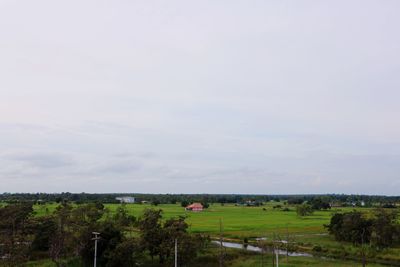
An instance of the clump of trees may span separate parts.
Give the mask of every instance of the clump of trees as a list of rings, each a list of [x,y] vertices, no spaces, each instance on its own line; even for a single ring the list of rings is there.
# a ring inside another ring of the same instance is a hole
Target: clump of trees
[[[310,204],[304,203],[305,204],[297,205],[296,207],[296,211],[297,215],[301,217],[308,216],[313,214],[314,210]]]
[[[206,246],[209,240],[201,235],[192,235],[188,233],[188,225],[185,221],[185,217],[180,216],[177,218],[171,218],[162,223],[162,210],[154,210],[148,209],[144,211],[143,217],[139,221],[139,227],[141,235],[142,246],[148,251],[152,259],[158,256],[159,263],[164,264],[173,260],[175,239],[179,242],[178,251],[178,262],[183,265],[184,265],[196,258],[197,253],[203,250]]]
[[[395,211],[390,211],[383,209],[378,209],[373,212],[372,216],[355,211],[344,213],[337,213],[332,216],[330,224],[326,226],[330,234],[334,236],[337,241],[345,241],[353,243],[355,245],[362,245],[367,244],[376,248],[380,249],[400,244],[400,225],[397,219],[399,214]]]
[[[118,259],[114,256],[118,247],[127,243],[138,243],[137,239],[124,235],[126,229],[132,226],[135,221],[132,216],[129,216],[124,205],[120,206],[114,214],[110,214],[101,203],[92,203],[75,206],[65,202],[58,206],[54,213],[49,216],[36,218],[31,223],[34,230],[31,236],[32,242],[32,248],[30,257],[34,259],[37,252],[41,252],[43,256],[47,254],[58,267],[68,266],[70,260],[76,258],[80,259],[83,264],[88,265],[93,262],[94,249],[93,232],[101,232],[101,238],[98,243],[98,260],[99,266],[131,266],[129,265],[119,265],[114,262]],[[127,262],[131,262],[134,255],[143,253],[138,249],[135,253],[124,258]]]
[[[178,240],[179,258],[181,265],[186,264],[195,259],[197,255],[208,243],[208,239],[200,235],[193,235],[188,233],[188,226],[184,217],[172,218],[163,221],[161,210],[149,209],[138,219],[128,213],[125,205],[119,206],[114,213],[109,212],[101,203],[91,203],[80,205],[72,205],[67,202],[62,202],[57,208],[55,212],[41,217],[35,217],[31,203],[10,204],[0,208],[0,266],[23,266],[29,260],[49,258],[59,267],[69,266],[71,260],[78,260],[85,266],[91,266],[93,262],[94,249],[93,232],[101,232],[97,248],[98,266],[118,267],[143,265],[150,258],[157,258],[159,263],[163,264],[171,261],[173,257],[175,239]],[[132,228],[139,232],[135,237],[131,235]]]
[[[28,254],[30,247],[29,239],[28,236],[33,230],[31,226],[30,221],[33,210],[32,205],[26,204],[19,204],[17,205],[8,205],[0,208],[0,258],[4,263],[5,266],[19,266],[23,262],[28,261]]]
[[[317,197],[312,199],[308,202],[312,207],[313,210],[324,210],[331,209],[330,198],[326,197]]]
[[[300,199],[295,199],[291,201],[289,199],[288,203],[296,203],[296,211],[298,216],[302,217],[311,215],[315,212],[314,211],[331,209],[330,198],[325,196],[326,197],[314,197],[309,200],[304,202]]]

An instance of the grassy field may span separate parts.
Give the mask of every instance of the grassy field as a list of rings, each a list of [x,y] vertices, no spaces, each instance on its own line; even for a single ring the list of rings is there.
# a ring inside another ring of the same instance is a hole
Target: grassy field
[[[263,237],[271,238],[274,234],[278,236],[282,239],[286,239],[288,233],[291,239],[308,244],[332,245],[336,243],[328,234],[323,224],[328,224],[333,213],[340,212],[350,211],[354,208],[349,208],[333,209],[329,211],[317,211],[313,215],[301,218],[297,215],[294,207],[289,207],[290,211],[285,211],[273,208],[277,203],[270,203],[263,206],[255,207],[236,206],[232,204],[213,204],[207,209],[201,212],[195,212],[187,211],[178,204],[162,204],[157,206],[153,206],[148,204],[130,204],[126,205],[127,211],[136,217],[140,217],[144,209],[148,208],[159,209],[163,209],[163,217],[166,219],[179,216],[186,216],[191,232],[196,233],[205,233],[211,236],[218,236],[220,229],[220,220],[222,221],[224,238],[241,239],[246,237],[252,239]],[[38,216],[52,213],[58,205],[54,203],[45,205],[36,205],[35,210]],[[106,204],[105,207],[111,213],[115,212],[119,204]],[[364,212],[369,210],[363,208]]]
[[[162,209],[164,218],[180,216],[187,216],[187,221],[190,226],[190,231],[195,232],[208,233],[212,235],[219,233],[219,221],[222,220],[223,224],[224,235],[235,238],[252,237],[259,237],[276,233],[284,233],[288,230],[289,233],[298,235],[307,234],[316,234],[327,233],[323,225],[329,223],[330,217],[336,210],[315,212],[312,216],[301,218],[297,216],[294,207],[289,207],[290,211],[285,211],[273,209],[273,205],[277,203],[270,203],[260,207],[246,207],[242,206],[213,204],[206,210],[202,212],[193,212],[187,211],[178,204],[162,204],[157,206],[153,206],[146,204],[128,204],[126,206],[130,214],[139,217],[146,208]],[[56,208],[57,204],[47,204],[49,205],[35,206],[35,210],[38,216],[50,213]],[[114,213],[119,204],[105,204],[106,208],[112,213]],[[345,210],[351,210],[349,207]]]

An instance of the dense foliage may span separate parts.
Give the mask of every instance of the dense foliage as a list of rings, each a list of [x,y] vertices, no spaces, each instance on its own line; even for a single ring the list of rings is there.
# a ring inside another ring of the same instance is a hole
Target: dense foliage
[[[57,208],[55,212],[46,216],[38,217],[33,216],[32,203],[25,203],[11,204],[0,207],[0,266],[23,266],[29,260],[44,258],[49,258],[59,267],[68,266],[70,261],[78,259],[85,266],[92,266],[93,262],[94,250],[93,232],[100,232],[97,249],[98,261],[98,266],[114,267],[121,266],[138,266],[151,256],[157,258],[160,264],[170,262],[174,251],[175,241],[177,239],[180,264],[183,266],[196,258],[197,254],[207,245],[208,241],[204,236],[188,234],[188,225],[183,217],[171,218],[166,221],[162,220],[162,210],[147,209],[139,220],[128,214],[126,207],[122,204],[113,215],[100,203],[91,203],[79,205],[72,205],[67,202],[62,202]],[[129,232],[133,229],[139,233],[135,237]]]
[[[19,266],[20,264],[28,259],[29,243],[28,235],[32,232],[32,226],[29,221],[33,211],[32,205],[26,204],[19,204],[17,205],[10,205],[0,208],[0,256],[5,265],[14,266]]]
[[[326,226],[330,234],[334,236],[336,240],[351,242],[356,245],[368,244],[377,248],[383,248],[398,244],[400,243],[400,225],[397,220],[397,213],[394,211],[390,211],[382,209],[376,209],[373,214],[369,216],[358,211],[354,211],[345,213],[336,213],[331,219],[330,224]]]

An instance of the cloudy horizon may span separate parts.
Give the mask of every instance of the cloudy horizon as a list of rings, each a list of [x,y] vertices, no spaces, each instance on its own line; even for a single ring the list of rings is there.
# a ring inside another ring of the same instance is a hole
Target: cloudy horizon
[[[256,1],[252,2],[234,1],[72,1],[62,2],[46,0],[17,2],[5,0],[0,2],[0,172],[1,192],[132,192],[155,193],[234,193],[269,194],[341,193],[399,195],[400,177],[400,66],[399,1]]]

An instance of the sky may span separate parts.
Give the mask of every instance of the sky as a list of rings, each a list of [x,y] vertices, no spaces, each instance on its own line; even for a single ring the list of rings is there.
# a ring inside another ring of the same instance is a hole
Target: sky
[[[56,1],[50,0],[24,1],[0,0],[0,192],[102,192],[283,194],[344,193],[400,195],[400,30],[399,1],[340,0],[336,1],[223,1],[180,1],[84,0]]]

